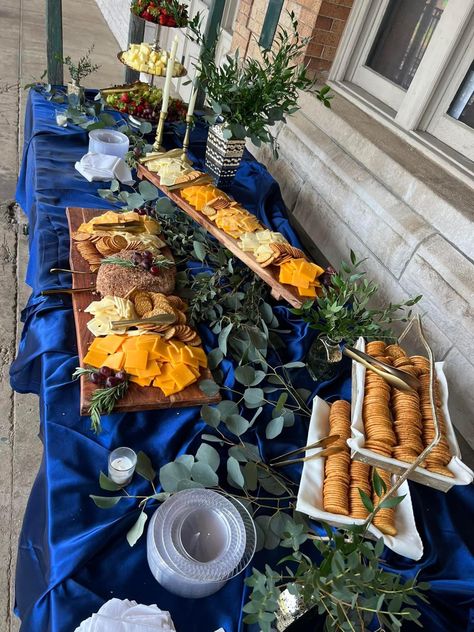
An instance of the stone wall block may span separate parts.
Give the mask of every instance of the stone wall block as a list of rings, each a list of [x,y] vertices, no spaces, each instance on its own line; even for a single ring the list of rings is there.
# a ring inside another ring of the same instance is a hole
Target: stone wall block
[[[443,369],[446,375],[449,393],[448,406],[452,423],[459,431],[472,448],[474,449],[474,426],[473,422],[474,400],[474,391],[473,387],[474,377],[474,365],[468,359],[464,353],[458,347],[454,346],[449,352],[446,357]]]
[[[407,267],[401,278],[401,285],[411,294],[423,294],[425,307],[432,317],[451,340],[455,342],[464,352],[467,357],[474,357],[474,305],[472,280],[474,276],[474,265],[460,253],[440,235],[434,235],[421,245]]]

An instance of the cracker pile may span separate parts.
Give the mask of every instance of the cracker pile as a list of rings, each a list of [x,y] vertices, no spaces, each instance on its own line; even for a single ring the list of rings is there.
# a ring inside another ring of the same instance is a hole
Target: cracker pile
[[[383,379],[370,371],[366,371],[363,417],[366,439],[365,448],[387,457],[392,457],[407,463],[414,462],[419,455],[434,439],[434,424],[431,407],[429,390],[430,378],[430,367],[428,359],[423,356],[409,356],[398,344],[388,345],[381,341],[367,343],[367,354],[419,378],[421,385],[418,393],[402,391],[389,386]],[[441,437],[440,443],[433,449],[423,464],[426,469],[450,477],[454,476],[447,467],[451,459],[450,449],[446,437],[446,425],[442,410],[438,384],[436,382],[435,401],[440,425]]]
[[[343,448],[341,452],[326,457],[325,466],[325,475],[323,487],[323,502],[324,510],[330,513],[335,513],[345,515],[349,515],[349,501],[350,453],[347,444],[347,440],[350,436],[350,405],[348,401],[340,400],[332,403],[329,416],[329,435],[337,434],[340,438],[331,445]]]
[[[153,219],[134,212],[120,213],[109,211],[82,224],[76,232],[71,235],[81,256],[88,262],[91,272],[97,272],[103,258],[116,254],[122,251],[140,251],[149,250],[156,255],[166,244],[157,236],[160,229],[159,223]]]
[[[325,476],[323,486],[323,504],[324,510],[330,513],[348,516],[358,519],[366,519],[369,514],[362,501],[359,490],[363,490],[376,506],[380,500],[372,486],[372,469],[370,465],[357,461],[351,461],[347,440],[350,436],[350,405],[347,401],[339,400],[332,404],[329,416],[329,435],[338,434],[340,438],[332,445],[344,448],[341,452],[326,457],[325,466]],[[390,535],[396,535],[397,531],[395,524],[395,510],[391,509],[381,509],[376,515],[373,522],[383,533]],[[390,473],[377,468],[377,472],[384,482],[388,490],[391,486]]]
[[[188,306],[180,297],[171,295],[165,295],[160,293],[137,290],[130,294],[130,299],[134,306],[135,311],[140,318],[149,318],[161,314],[167,314],[174,315],[176,319],[174,324],[141,324],[138,329],[161,333],[165,340],[170,340],[174,339],[185,343],[191,346],[199,346],[202,342],[200,337],[196,330],[186,324],[187,320],[186,311]]]

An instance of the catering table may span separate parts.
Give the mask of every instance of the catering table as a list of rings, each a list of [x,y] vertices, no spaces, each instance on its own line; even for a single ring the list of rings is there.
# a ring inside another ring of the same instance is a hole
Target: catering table
[[[106,469],[108,451],[123,444],[148,453],[157,468],[183,453],[196,451],[204,425],[197,408],[118,414],[102,418],[103,434],[92,435],[87,418],[79,417],[79,385],[70,378],[78,362],[71,302],[68,295],[41,297],[41,289],[70,285],[69,275],[50,275],[50,267],[68,267],[69,240],[65,210],[67,206],[114,208],[96,194],[102,183],[89,183],[74,170],[74,164],[87,150],[87,133],[78,127],[59,128],[55,121],[55,105],[36,92],[31,92],[26,112],[24,153],[16,197],[29,219],[30,256],[26,280],[33,290],[23,314],[24,329],[17,357],[11,368],[11,385],[17,391],[38,393],[40,405],[40,436],[44,446],[43,458],[26,510],[20,539],[16,579],[16,612],[21,619],[21,632],[70,632],[111,597],[128,598],[143,603],[157,603],[160,608],[170,611],[178,632],[211,632],[222,626],[226,632],[244,630],[241,611],[247,597],[243,575],[234,578],[216,595],[199,600],[186,600],[170,594],[155,581],[147,566],[145,538],[130,549],[124,536],[137,517],[135,503],[124,501],[108,511],[97,508],[87,496],[99,492],[98,471]],[[472,526],[474,499],[473,486],[453,488],[448,494],[410,483],[417,526],[426,549],[423,558],[417,563],[385,550],[385,568],[409,578],[420,572],[420,578],[431,583],[430,605],[420,605],[425,630],[456,632],[474,630],[474,574]],[[298,243],[286,217],[278,185],[261,165],[246,153],[231,193],[267,224]],[[282,302],[273,306],[283,328],[289,329],[283,361],[301,360],[313,334]],[[321,385],[310,381],[304,369],[297,373],[298,386],[309,388],[326,399],[350,398],[350,370],[347,361],[338,377]],[[264,424],[255,431],[264,454],[269,457],[305,443],[307,424],[301,421],[272,442],[265,441]],[[204,156],[205,136],[198,126],[191,138],[192,156],[199,165]],[[257,553],[253,564],[261,568],[268,558],[273,562],[283,555],[278,551]],[[148,482],[136,476],[132,485],[132,493],[148,493]],[[200,329],[207,351],[216,346],[215,336],[204,327]],[[176,144],[179,138],[168,134],[167,144]],[[410,623],[403,630],[416,629]]]

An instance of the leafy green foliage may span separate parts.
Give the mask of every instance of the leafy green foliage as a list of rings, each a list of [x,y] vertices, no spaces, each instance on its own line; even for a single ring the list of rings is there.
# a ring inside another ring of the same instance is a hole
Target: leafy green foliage
[[[326,106],[330,106],[329,86],[325,86],[320,90],[315,89],[315,81],[308,78],[306,67],[300,63],[309,40],[298,35],[298,23],[294,14],[290,12],[291,32],[286,31],[280,24],[273,45],[270,49],[260,48],[260,58],[241,58],[238,50],[232,55],[228,55],[219,67],[216,63],[215,46],[207,46],[204,38],[197,33],[197,42],[203,46],[198,82],[206,93],[212,112],[208,119],[211,124],[224,119],[223,134],[225,138],[243,139],[250,138],[258,147],[262,142],[271,144],[276,154],[276,144],[271,130],[272,126],[281,121],[286,122],[286,116],[295,113],[298,109],[299,90],[312,91]]]
[[[285,545],[293,548],[293,552],[282,560],[286,565],[286,573],[277,573],[267,565],[263,573],[255,568],[246,583],[251,589],[250,601],[243,608],[247,614],[244,621],[249,624],[257,622],[263,632],[269,632],[278,608],[278,598],[282,589],[287,588],[290,593],[301,598],[306,609],[317,608],[319,614],[326,615],[325,629],[329,631],[358,632],[368,629],[368,625],[375,621],[382,629],[392,632],[398,632],[404,620],[419,623],[420,613],[411,606],[416,605],[416,600],[428,601],[423,593],[430,588],[428,584],[419,582],[414,578],[403,582],[399,575],[385,571],[379,567],[379,557],[383,550],[383,539],[379,540],[374,544],[365,540],[361,533],[353,529],[348,539],[347,533],[326,528],[328,540],[314,539],[313,544],[321,558],[321,563],[317,566],[308,555],[299,552],[300,540],[304,534],[304,527],[293,521],[274,517],[269,524],[265,522],[260,526],[288,534]]]
[[[82,57],[77,62],[73,61],[71,57],[67,56],[64,58],[59,58],[62,64],[67,66],[72,81],[77,85],[79,85],[81,80],[97,71],[101,65],[93,64],[91,60],[91,55],[94,49],[94,45],[92,45]]]
[[[390,304],[383,308],[370,307],[369,303],[377,293],[379,288],[376,283],[365,278],[366,272],[360,269],[365,260],[357,260],[356,255],[351,251],[351,265],[343,261],[340,271],[331,275],[329,284],[323,286],[321,295],[314,301],[306,301],[301,308],[290,310],[295,314],[300,316],[322,335],[326,336],[335,342],[344,341],[349,344],[354,344],[359,337],[363,335],[367,340],[376,339],[395,339],[394,334],[390,327],[393,322],[406,322],[411,316],[411,311],[405,312],[406,308],[412,307],[421,299],[421,295],[398,304]]]

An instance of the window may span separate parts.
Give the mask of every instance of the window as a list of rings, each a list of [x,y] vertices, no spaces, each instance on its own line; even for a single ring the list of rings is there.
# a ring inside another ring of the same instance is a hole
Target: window
[[[376,112],[386,121],[390,121],[426,146],[430,145],[464,170],[474,171],[474,0],[355,0],[354,4],[329,77],[335,86],[342,89],[348,96]]]

